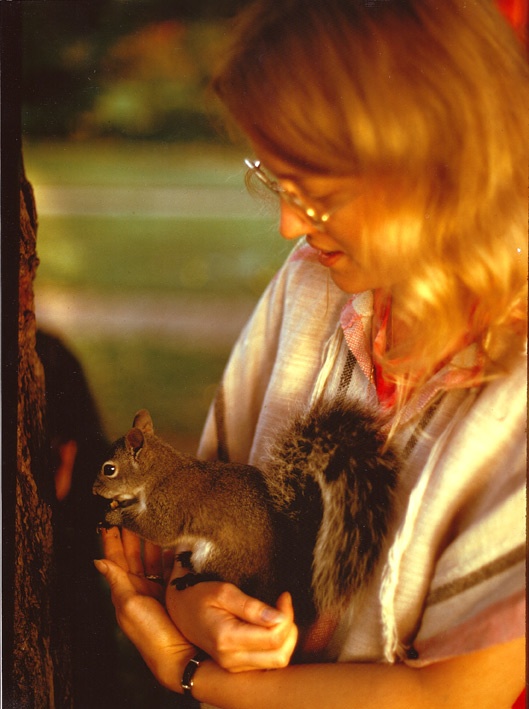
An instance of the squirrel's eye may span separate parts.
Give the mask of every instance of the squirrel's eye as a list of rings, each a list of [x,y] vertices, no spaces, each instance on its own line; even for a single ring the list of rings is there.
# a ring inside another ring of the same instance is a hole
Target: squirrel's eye
[[[106,476],[110,477],[114,476],[117,472],[117,469],[115,465],[109,463],[105,463],[103,467],[103,474]]]

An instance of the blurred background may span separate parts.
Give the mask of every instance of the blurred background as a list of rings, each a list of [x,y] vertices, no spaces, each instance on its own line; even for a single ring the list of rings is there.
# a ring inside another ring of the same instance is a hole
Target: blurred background
[[[59,336],[84,367],[108,438],[113,439],[125,433],[137,408],[149,407],[158,432],[185,450],[195,452],[200,430],[233,341],[269,279],[289,249],[277,236],[274,215],[245,191],[242,159],[248,151],[231,143],[219,120],[218,109],[206,91],[213,61],[220,50],[230,16],[245,2],[238,0],[35,0],[23,4],[24,79],[23,94],[23,151],[27,176],[34,187],[39,218],[37,249],[40,261],[35,289],[38,327]]]
[[[228,139],[207,89],[212,64],[221,47],[229,19],[242,0],[33,0],[23,5],[23,152],[26,174],[34,189],[38,215],[37,252],[40,260],[35,287],[39,353],[45,366],[49,423],[53,436],[57,498],[53,520],[58,572],[66,590],[58,600],[72,652],[74,705],[79,709],[108,709],[187,706],[157,685],[137,653],[117,628],[107,588],[93,568],[92,559],[101,555],[95,525],[86,512],[92,503],[91,486],[102,460],[98,440],[123,436],[139,408],[149,408],[158,433],[183,450],[194,454],[205,417],[233,342],[266,285],[290,248],[277,236],[275,216],[245,190],[243,160],[248,151]],[[85,385],[86,381],[95,404],[95,415]]]

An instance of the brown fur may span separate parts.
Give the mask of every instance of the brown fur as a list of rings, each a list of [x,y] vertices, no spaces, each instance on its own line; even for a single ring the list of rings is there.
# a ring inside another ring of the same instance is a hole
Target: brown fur
[[[317,406],[307,414],[297,418],[278,439],[264,471],[248,465],[203,461],[179,452],[156,436],[147,410],[139,411],[128,434],[115,443],[94,484],[93,493],[114,501],[104,517],[107,524],[122,526],[165,548],[187,543],[192,551],[193,571],[234,583],[246,592],[274,605],[281,591],[291,591],[298,624],[307,625],[321,612],[343,607],[370,577],[380,552],[390,518],[398,461],[393,451],[383,452],[384,443],[372,418],[356,406]]]

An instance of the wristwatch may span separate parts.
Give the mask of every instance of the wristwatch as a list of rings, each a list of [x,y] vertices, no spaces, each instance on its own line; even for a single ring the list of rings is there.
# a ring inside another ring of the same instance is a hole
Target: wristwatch
[[[181,686],[183,690],[184,696],[192,696],[193,680],[195,673],[202,662],[209,657],[203,650],[199,650],[195,656],[189,660],[184,670],[181,681]]]

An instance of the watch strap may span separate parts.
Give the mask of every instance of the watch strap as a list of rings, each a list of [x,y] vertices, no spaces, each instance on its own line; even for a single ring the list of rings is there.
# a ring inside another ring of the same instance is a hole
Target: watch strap
[[[181,681],[181,686],[183,690],[184,696],[192,696],[192,691],[194,680],[194,676],[198,668],[203,661],[209,657],[203,650],[199,650],[195,656],[189,660],[184,670]]]

